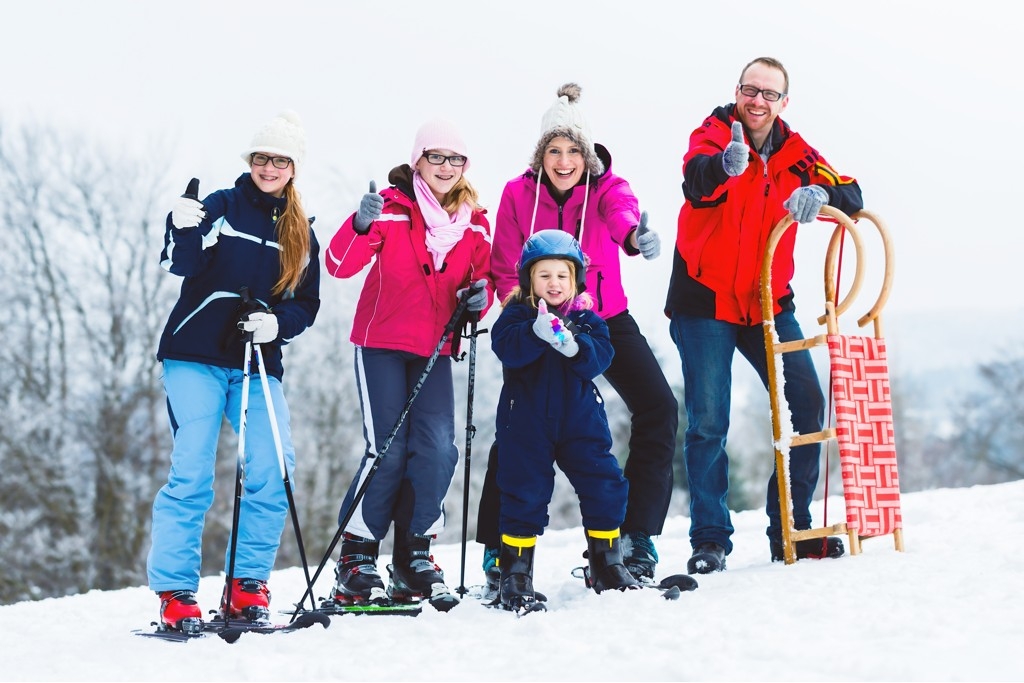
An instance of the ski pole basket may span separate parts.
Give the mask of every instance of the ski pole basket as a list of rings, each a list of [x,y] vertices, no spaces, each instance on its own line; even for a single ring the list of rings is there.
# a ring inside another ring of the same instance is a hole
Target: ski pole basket
[[[862,539],[892,534],[897,552],[903,550],[902,522],[886,346],[882,333],[881,311],[890,293],[894,269],[893,249],[887,228],[877,216],[865,210],[850,216],[827,205],[819,212],[826,217],[819,225],[836,224],[826,252],[824,277],[825,313],[816,321],[825,327],[825,334],[781,343],[776,334],[771,278],[775,250],[786,231],[797,226],[791,214],[784,217],[770,233],[763,258],[760,287],[764,337],[766,348],[774,446],[780,502],[784,557],[786,565],[796,562],[796,541],[843,534],[848,535],[851,555],[860,554]],[[838,444],[847,522],[806,530],[794,529],[788,455],[791,447],[835,440]],[[796,434],[789,420],[790,411],[779,384],[784,354],[819,346],[828,346],[830,364],[830,385],[836,425],[811,434]],[[852,336],[840,334],[840,315],[847,311],[861,289],[864,272],[864,249],[856,222],[863,219],[875,226],[881,236],[885,260],[883,281],[879,297],[867,313],[856,321],[861,328],[873,322],[874,336]],[[846,234],[851,238],[857,255],[853,283],[842,302],[836,295],[841,250]]]

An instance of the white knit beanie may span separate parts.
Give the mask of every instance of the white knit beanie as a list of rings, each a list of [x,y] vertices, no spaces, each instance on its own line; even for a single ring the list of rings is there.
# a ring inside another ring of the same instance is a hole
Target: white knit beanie
[[[468,150],[464,141],[454,124],[449,121],[441,119],[434,119],[423,124],[417,132],[411,154],[410,166],[414,168],[425,150],[440,150],[445,149],[450,150],[456,154],[467,157],[466,163],[462,168],[463,172],[467,171],[470,166]]]
[[[305,158],[306,150],[306,138],[304,128],[298,115],[293,110],[285,110],[260,128],[253,137],[249,146],[240,156],[248,166],[251,162],[250,155],[256,152],[260,152],[275,156],[286,156],[293,160],[296,176]]]
[[[544,152],[548,144],[556,137],[567,137],[582,148],[586,164],[592,176],[601,176],[604,172],[604,166],[596,153],[590,127],[577,103],[581,93],[581,87],[574,83],[566,83],[558,89],[556,102],[543,114],[541,125],[541,135],[534,153],[531,165],[534,171],[539,173],[542,169]]]

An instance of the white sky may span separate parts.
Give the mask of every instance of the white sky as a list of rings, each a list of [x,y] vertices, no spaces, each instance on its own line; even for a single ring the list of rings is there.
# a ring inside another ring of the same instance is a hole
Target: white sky
[[[0,123],[34,120],[106,140],[131,154],[147,154],[169,174],[168,207],[192,175],[202,178],[204,192],[227,186],[245,169],[237,155],[257,128],[285,107],[297,110],[306,124],[310,150],[300,185],[322,241],[328,241],[373,178],[383,187],[389,168],[407,161],[417,125],[438,114],[460,124],[474,160],[469,176],[494,215],[504,183],[524,169],[537,140],[540,119],[561,83],[574,80],[583,85],[582,103],[597,139],[611,149],[615,171],[629,180],[666,247],[658,261],[629,260],[624,271],[631,310],[656,345],[673,352],[662,313],[681,192],[681,162],[689,134],[715,106],[731,101],[739,70],[753,57],[770,54],[784,61],[791,75],[791,99],[783,117],[842,172],[860,179],[868,209],[881,216],[894,236],[896,284],[883,317],[888,329],[920,329],[920,316],[954,316],[962,330],[971,328],[956,312],[975,307],[1019,321],[1024,309],[1012,286],[1024,243],[1024,222],[1014,209],[1013,144],[998,113],[1018,100],[1019,35],[1002,5],[986,0],[957,4],[868,0],[854,4],[796,0],[687,3],[559,0],[496,3],[455,0],[442,4],[398,0],[386,3],[243,0],[147,2],[125,0],[1,2],[5,29],[0,51]],[[801,229],[795,283],[799,313],[806,329],[821,309],[824,225]],[[850,323],[869,308],[880,286],[881,248],[866,231],[868,278]],[[1011,334],[1003,327],[982,341],[993,345]],[[953,336],[937,342],[960,354]]]
[[[896,553],[890,536],[865,541],[863,553],[834,560],[802,560],[791,566],[770,562],[762,510],[735,514],[734,549],[725,572],[696,578],[700,587],[669,603],[652,590],[595,595],[569,573],[582,563],[583,534],[580,528],[545,533],[538,541],[535,585],[549,596],[549,611],[520,618],[469,600],[445,614],[428,609],[418,617],[338,616],[328,627],[275,636],[245,635],[231,646],[215,638],[183,644],[138,638],[130,630],[148,627],[159,611],[155,594],[140,587],[0,607],[0,681],[940,681],[1019,681],[1024,679],[1024,662],[1018,653],[1024,632],[1020,611],[1020,534],[1024,534],[1024,480],[1000,485],[913,493],[902,498],[906,552]],[[661,558],[658,577],[683,570],[689,553],[686,517],[671,517],[657,545]],[[300,567],[271,576],[272,606],[286,611],[306,590]],[[452,525],[434,550],[450,586],[459,586],[460,534]],[[215,608],[223,585],[222,576],[203,579],[198,596],[204,611]],[[479,545],[470,542],[465,585],[482,583]],[[316,586],[316,595],[326,595],[333,579],[330,566]],[[306,541],[315,566],[327,540]],[[832,497],[829,522],[842,520],[842,500]],[[819,501],[813,509],[817,523],[823,518]],[[282,542],[295,543],[288,530]]]

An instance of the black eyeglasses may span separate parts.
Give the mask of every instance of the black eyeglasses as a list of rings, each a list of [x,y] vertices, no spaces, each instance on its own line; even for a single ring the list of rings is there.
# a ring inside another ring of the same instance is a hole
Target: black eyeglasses
[[[442,165],[447,161],[452,167],[461,167],[465,165],[468,157],[460,155],[454,155],[448,156],[437,153],[429,153],[425,150],[423,150],[423,155],[430,164],[435,165]]]
[[[286,169],[292,162],[291,158],[280,156],[275,157],[260,153],[255,153],[251,155],[251,164],[257,166],[264,166],[270,161],[276,169]]]
[[[750,85],[745,85],[739,84],[739,91],[744,95],[750,98],[754,98],[760,93],[766,102],[774,102],[778,101],[787,94],[767,89],[760,89]]]

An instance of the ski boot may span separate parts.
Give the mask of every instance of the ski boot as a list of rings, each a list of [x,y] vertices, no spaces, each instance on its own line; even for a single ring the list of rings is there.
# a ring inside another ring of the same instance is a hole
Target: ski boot
[[[271,595],[265,581],[256,579],[243,578],[239,579],[233,579],[230,603],[230,613],[226,615],[228,619],[242,619],[252,622],[268,622],[270,618],[269,604]],[[227,594],[226,589],[221,599],[220,616],[224,617],[225,605]]]
[[[484,551],[483,568],[485,576],[485,585],[483,599],[487,602],[492,602],[500,597],[500,581],[501,577],[500,566],[500,548],[485,547]]]
[[[588,530],[585,531],[589,547],[586,554],[589,564],[586,573],[587,585],[599,593],[605,590],[619,590],[638,589],[643,587],[624,566],[620,546],[620,534],[618,529],[607,531]]]
[[[503,534],[499,561],[500,573],[500,604],[504,609],[522,614],[546,609],[543,601],[539,600],[533,586],[533,569],[536,541],[536,536],[520,537]]]
[[[844,554],[845,548],[841,539],[837,537],[827,537],[815,539],[804,539],[795,542],[796,559],[814,559],[837,558]],[[770,542],[771,562],[781,562],[785,560],[784,553],[784,547],[782,541],[771,538]]]
[[[444,583],[443,571],[433,560],[430,550],[432,535],[416,534],[402,529],[396,525],[393,555],[393,563],[388,565],[390,576],[389,597],[393,600],[401,603],[418,602],[426,598],[435,609],[446,612],[458,604],[459,600]]]
[[[726,550],[720,545],[713,542],[704,542],[697,545],[687,563],[687,574],[709,574],[713,572],[724,571],[726,567]]]
[[[620,542],[624,565],[633,577],[640,583],[648,586],[654,582],[655,571],[659,558],[650,536],[642,531],[623,532]]]
[[[361,537],[345,532],[341,548],[341,558],[335,568],[336,581],[331,598],[333,605],[341,606],[359,604],[376,603],[380,604],[388,601],[384,584],[376,567],[376,563],[379,552],[379,541]]]
[[[173,630],[192,635],[200,634],[203,630],[203,623],[201,610],[195,598],[195,593],[190,590],[161,591],[158,595],[161,601],[159,630]]]

